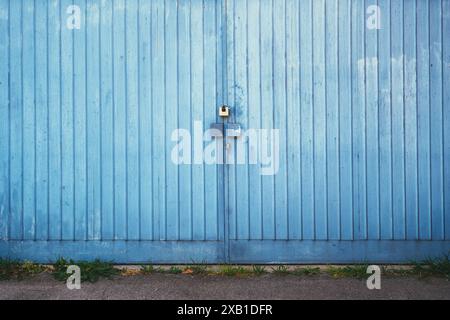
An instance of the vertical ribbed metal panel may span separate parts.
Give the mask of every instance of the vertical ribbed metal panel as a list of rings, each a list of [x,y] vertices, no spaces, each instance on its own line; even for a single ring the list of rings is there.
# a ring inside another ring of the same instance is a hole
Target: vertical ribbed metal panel
[[[100,257],[125,262],[191,262],[193,257],[210,262],[346,262],[359,260],[400,261],[448,251],[450,235],[450,0],[50,0],[0,0],[0,257],[7,256],[48,261],[60,255],[89,259]],[[172,160],[172,132],[179,127],[194,134],[196,120],[204,131],[211,123],[222,122],[215,113],[222,102],[231,106],[233,115],[226,121],[240,123],[244,129],[280,129],[279,172],[272,176],[262,176],[259,165],[176,165]],[[80,7],[80,29],[68,29],[72,4]],[[380,29],[367,28],[374,4],[380,11]]]
[[[450,155],[448,137],[450,100],[448,91],[450,72],[449,46],[450,32],[449,26],[450,6],[449,1],[434,0],[430,1],[292,0],[228,0],[227,5],[227,64],[229,104],[236,109],[234,120],[246,128],[276,128],[280,130],[280,169],[277,175],[260,177],[258,166],[231,165],[229,173],[230,238],[238,240],[360,240],[442,240],[450,238],[449,219]],[[381,29],[367,28],[372,4],[379,6]]]
[[[220,104],[222,83],[221,58],[221,3],[215,1],[107,0],[28,0],[16,1],[0,0],[0,7],[0,151],[0,239],[23,240],[217,240],[223,237],[222,209],[219,203],[219,166],[177,166],[171,159],[173,129],[182,128],[193,131],[194,121],[199,121],[205,126],[216,121],[216,106]],[[80,29],[69,29],[72,4],[80,8]]]

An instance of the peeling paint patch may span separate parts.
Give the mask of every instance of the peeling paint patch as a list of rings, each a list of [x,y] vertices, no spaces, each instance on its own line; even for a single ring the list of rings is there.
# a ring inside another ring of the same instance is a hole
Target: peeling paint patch
[[[397,57],[392,57],[391,59],[391,63],[393,68],[402,68],[404,63],[405,59],[404,55],[401,55]]]
[[[408,98],[414,98],[415,100],[416,94],[416,83],[417,79],[416,75],[417,63],[415,58],[411,59],[406,58],[405,61],[405,80],[406,78],[411,79],[413,79],[413,81],[405,81],[405,97]]]
[[[94,3],[90,3],[87,7],[88,13],[88,21],[89,25],[93,25],[91,24],[98,25],[99,23],[99,9],[98,5]]]
[[[8,20],[8,14],[7,10],[4,9],[0,9],[0,20]]]
[[[376,57],[370,57],[372,58],[366,57],[368,58],[364,58],[360,59],[357,61],[358,69],[359,72],[364,72],[365,68],[378,68],[378,58]]]

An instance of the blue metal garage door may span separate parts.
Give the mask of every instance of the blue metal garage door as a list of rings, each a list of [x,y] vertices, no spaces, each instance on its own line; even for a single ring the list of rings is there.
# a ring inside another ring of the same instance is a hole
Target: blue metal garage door
[[[403,261],[450,252],[450,90],[450,8],[450,1],[328,0],[60,0],[0,0],[0,256],[45,261],[62,256],[78,259],[100,258],[125,263],[142,262],[165,263],[210,262],[262,263],[388,261]],[[230,107],[230,116],[220,117],[219,108],[223,104]],[[209,147],[216,147],[213,161],[207,161]],[[220,129],[207,135],[208,128]]]
[[[1,66],[1,154],[0,221],[1,255],[47,261],[62,256],[84,259],[99,258],[124,262],[150,261],[161,262],[224,261],[223,183],[221,165],[179,166],[171,160],[173,130],[180,128],[192,129],[195,120],[205,124],[216,122],[216,107],[222,98],[222,36],[222,14],[220,2],[212,1],[71,1],[4,1],[0,1]]]
[[[450,33],[450,1],[388,1],[335,1],[331,0],[279,1],[227,1],[227,63],[228,103],[236,108],[234,120],[245,128],[275,128],[279,130],[279,169],[275,175],[261,176],[258,167],[238,164],[228,167],[227,202],[229,215],[230,259],[235,262],[299,262],[402,261],[450,251]],[[270,135],[266,135],[264,144],[270,144]]]

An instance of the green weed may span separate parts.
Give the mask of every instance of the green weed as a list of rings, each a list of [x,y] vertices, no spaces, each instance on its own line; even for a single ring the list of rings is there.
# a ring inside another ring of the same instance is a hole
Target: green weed
[[[12,279],[21,280],[30,276],[41,273],[45,271],[45,267],[39,264],[36,264],[32,262],[28,261],[21,262],[16,260],[2,259],[0,257],[0,280],[8,280]]]
[[[218,274],[228,276],[237,276],[250,275],[251,273],[251,271],[241,266],[223,265],[218,273]]]
[[[301,276],[312,276],[319,275],[321,272],[319,267],[298,267],[292,272],[294,275]]]
[[[327,268],[325,272],[334,278],[356,278],[361,279],[366,278],[368,277],[367,270],[368,265],[350,265],[346,266],[340,267],[331,266]]]
[[[440,277],[444,277],[448,280],[450,280],[450,255],[446,254],[441,257],[435,258],[429,258],[423,261],[419,262],[412,262],[412,268],[411,272],[416,275],[423,278],[433,276]]]
[[[276,267],[273,267],[272,269],[272,273],[278,275],[288,275],[290,273],[288,267],[287,267],[284,265],[280,265]]]
[[[66,260],[63,258],[59,258],[53,265],[53,274],[55,278],[60,281],[66,281],[70,274],[67,273],[67,268],[71,265],[77,265],[80,269],[82,282],[97,282],[101,278],[105,278],[110,279],[114,276],[119,274],[121,270],[114,268],[113,264],[108,262],[104,262],[97,260],[91,262],[85,261],[80,261]]]
[[[252,268],[252,272],[256,275],[262,275],[266,273],[267,273],[267,272],[264,266],[257,265],[253,265]]]

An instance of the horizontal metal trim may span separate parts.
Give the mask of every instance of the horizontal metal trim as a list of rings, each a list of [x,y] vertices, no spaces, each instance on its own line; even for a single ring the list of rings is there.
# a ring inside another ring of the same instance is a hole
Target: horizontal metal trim
[[[376,240],[334,241],[313,241],[291,240],[230,240],[230,263],[257,263],[280,264],[284,263],[288,264],[295,263],[355,263],[359,262],[366,263],[404,263],[442,255],[450,252],[450,241],[403,241],[388,240],[384,241]]]
[[[28,260],[41,263],[47,263],[52,262],[61,257],[77,260],[90,260],[99,259],[116,263],[152,263],[165,264],[188,263],[217,263],[224,262],[224,241],[127,241],[123,240],[117,241],[12,241],[0,241],[0,257],[5,258],[24,260]]]
[[[265,240],[230,240],[230,263],[239,263],[291,264],[316,263],[404,263],[444,254],[450,252],[450,241],[385,241],[373,240],[339,241]],[[157,264],[196,263],[225,263],[224,241],[71,241],[13,241],[0,241],[0,257],[47,263],[62,257],[78,260],[89,260],[98,259],[110,261],[117,263],[153,263]]]

